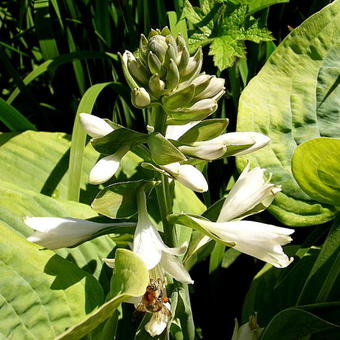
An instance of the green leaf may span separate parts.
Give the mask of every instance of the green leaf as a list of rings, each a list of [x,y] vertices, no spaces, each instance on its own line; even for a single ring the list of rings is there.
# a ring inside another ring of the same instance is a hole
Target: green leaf
[[[12,131],[37,130],[36,129],[36,127],[22,114],[12,106],[8,104],[1,98],[0,99],[0,121],[4,123],[7,128]]]
[[[288,0],[238,0],[238,2],[249,6],[249,11],[250,13],[254,13],[263,9],[271,6],[275,4],[283,3],[287,3],[290,1]]]
[[[234,262],[241,254],[242,253],[233,248],[230,248],[226,250],[223,257],[221,265],[222,268],[227,268],[231,266]]]
[[[115,257],[115,272],[111,281],[110,300],[105,303],[92,313],[84,320],[78,324],[70,328],[63,334],[56,338],[56,340],[75,340],[80,339],[86,335],[110,317],[121,303],[132,297],[142,296],[145,292],[146,287],[149,281],[149,276],[148,271],[143,261],[131,251],[124,249],[117,249]]]
[[[124,146],[128,145],[132,147],[134,145],[146,142],[147,138],[147,134],[142,133],[131,130],[127,128],[122,127],[115,130],[109,134],[103,137],[93,139],[92,142],[93,147],[100,153],[108,155],[113,154],[119,149]]]
[[[308,19],[291,33],[286,38],[272,54],[265,65],[256,77],[252,79],[240,97],[237,131],[251,131],[260,132],[270,137],[273,141],[268,146],[251,154],[239,158],[237,164],[240,171],[249,159],[252,164],[266,168],[273,174],[271,181],[282,186],[282,191],[276,197],[269,210],[274,215],[286,225],[301,226],[320,224],[330,220],[335,216],[332,208],[314,201],[307,194],[302,191],[294,179],[291,170],[291,160],[296,146],[307,140],[317,137],[340,137],[338,93],[339,89],[337,78],[334,73],[335,67],[339,73],[340,66],[339,49],[337,39],[340,33],[340,28],[337,24],[340,18],[340,1],[335,1]]]
[[[147,142],[150,148],[152,158],[156,163],[160,165],[164,165],[172,163],[186,160],[186,157],[169,141],[163,136],[159,133],[155,133],[148,136]]]
[[[329,299],[340,299],[340,295],[339,295],[336,282],[339,277],[340,271],[340,250],[339,246],[340,242],[340,215],[334,221],[334,222],[327,238],[322,247],[320,253],[315,262],[308,276],[304,281],[304,285],[301,291],[298,301],[301,304],[317,302],[329,301]]]
[[[133,181],[117,183],[108,186],[98,193],[98,194],[92,203],[92,208],[96,211],[103,215],[107,216],[111,218],[127,218],[132,216],[137,213],[137,208],[136,193],[141,187],[145,187],[147,191],[151,190],[154,185],[159,184],[154,181],[138,180],[140,181]]]
[[[178,140],[179,142],[184,143],[192,143],[196,141],[203,141],[211,139],[216,137],[222,134],[225,130],[228,124],[229,120],[220,118],[222,119],[210,119],[202,121],[183,134]]]
[[[292,160],[292,170],[294,177],[302,189],[311,197],[317,201],[328,204],[340,207],[340,139],[328,138],[316,138],[303,143],[296,148]]]
[[[0,331],[7,339],[39,339],[43,335],[44,339],[53,339],[67,328],[85,318],[87,314],[103,302],[103,292],[97,281],[86,272],[80,269],[74,264],[61,258],[53,252],[48,250],[42,250],[40,246],[30,243],[7,227],[4,222],[0,222],[0,256],[1,260],[0,271],[1,278],[0,297],[2,307],[0,311]]]
[[[221,71],[233,65],[237,58],[245,58],[246,56],[244,41],[248,40],[258,43],[262,41],[269,41],[273,39],[270,33],[266,28],[260,27],[258,21],[250,16],[251,12],[248,3],[244,4],[244,1],[205,1],[201,3],[201,8],[196,8],[191,5],[189,1],[186,1],[183,12],[183,16],[193,23],[196,29],[189,38],[190,49],[193,50],[202,45],[210,44],[210,48],[209,55],[213,56],[214,63]]]
[[[270,340],[274,339],[278,340],[295,339],[299,339],[324,331],[335,330],[339,333],[340,323],[335,321],[334,322],[330,322],[324,318],[312,313],[309,310],[313,311],[313,307],[317,309],[318,305],[314,306],[295,307],[284,310],[276,315],[271,321],[268,326],[264,329],[260,339],[263,340]],[[335,308],[339,309],[340,303],[335,303],[337,304],[322,307],[325,309],[330,308],[330,309]]]
[[[27,131],[19,134],[9,133],[4,133],[0,134],[0,158],[2,162],[0,169],[0,178],[17,185],[24,189],[27,189],[42,193],[60,199],[66,199],[68,190],[68,172],[67,174],[69,159],[70,137],[63,133],[37,132]],[[90,203],[97,192],[97,186],[87,185],[88,175],[98,156],[98,155],[89,144],[84,151],[82,170],[80,179],[81,197],[81,201]]]

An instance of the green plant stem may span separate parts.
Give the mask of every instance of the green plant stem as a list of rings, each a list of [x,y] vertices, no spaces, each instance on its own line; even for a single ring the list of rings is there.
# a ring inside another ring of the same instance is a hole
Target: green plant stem
[[[171,247],[177,247],[177,238],[175,225],[168,223],[167,216],[172,213],[174,196],[167,176],[161,174],[159,177],[162,184],[156,187],[156,191],[159,208],[163,226],[163,239],[166,244]],[[188,285],[180,282],[176,281],[175,285],[181,289],[183,289],[184,297],[186,301],[186,314],[184,331],[186,340],[194,340],[195,336],[195,328],[192,313]],[[165,135],[166,129],[166,114],[159,105],[151,110],[151,120],[149,124],[152,122],[154,127],[154,131]]]

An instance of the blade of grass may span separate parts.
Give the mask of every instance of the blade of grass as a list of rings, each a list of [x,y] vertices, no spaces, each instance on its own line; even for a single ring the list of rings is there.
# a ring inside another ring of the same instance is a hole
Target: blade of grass
[[[64,64],[71,62],[76,59],[80,59],[103,58],[109,58],[118,61],[118,56],[112,53],[108,53],[92,51],[79,51],[68,54],[62,55],[54,59],[46,61],[40,65],[36,68],[23,79],[24,86],[30,83],[38,77],[50,69],[56,68]],[[11,104],[20,93],[21,89],[18,87],[12,92],[7,100],[7,104]]]
[[[68,200],[79,201],[80,191],[80,178],[82,167],[83,154],[86,140],[86,134],[80,123],[79,116],[80,113],[86,113],[91,114],[96,101],[101,92],[108,86],[112,86],[116,92],[121,93],[124,91],[122,84],[115,82],[108,82],[104,83],[96,84],[87,89],[79,104],[74,123],[72,135],[70,157],[69,172]]]
[[[35,126],[22,114],[12,106],[7,103],[2,99],[0,97],[0,119],[7,127],[9,130],[14,131],[37,130]]]
[[[34,19],[36,30],[37,35],[42,54],[45,60],[48,60],[55,57],[59,55],[59,53],[56,42],[54,36],[53,29],[51,23],[51,18],[49,10],[49,0],[34,0]]]

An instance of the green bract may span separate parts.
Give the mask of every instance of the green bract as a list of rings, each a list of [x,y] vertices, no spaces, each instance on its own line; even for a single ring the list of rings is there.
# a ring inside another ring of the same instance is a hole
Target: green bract
[[[126,50],[121,57],[124,74],[131,89],[131,98],[133,105],[139,108],[143,108],[156,104],[161,105],[172,121],[176,121],[182,124],[195,120],[202,120],[217,110],[217,100],[224,94],[224,79],[202,73],[200,74],[203,58],[201,47],[196,51],[194,55],[190,56],[185,40],[179,34],[176,40],[166,26],[162,31],[158,30],[152,30],[147,38],[142,34],[137,55]]]

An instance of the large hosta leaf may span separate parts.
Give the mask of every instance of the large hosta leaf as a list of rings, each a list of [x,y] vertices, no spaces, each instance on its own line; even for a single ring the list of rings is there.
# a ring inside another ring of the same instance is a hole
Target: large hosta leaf
[[[97,281],[88,273],[80,269],[74,264],[62,258],[50,250],[42,250],[40,246],[28,242],[8,227],[4,222],[0,222],[0,275],[1,279],[0,288],[0,334],[8,339],[53,339],[67,328],[84,319],[88,313],[92,312],[103,300],[103,292]]]
[[[26,237],[34,232],[22,222],[25,216],[43,216],[70,217],[86,219],[94,217],[98,215],[88,206],[80,203],[69,201],[59,201],[41,194],[28,190],[22,189],[12,184],[6,182],[0,181],[0,219],[8,224],[13,230]],[[107,236],[103,236],[87,242],[75,248],[69,249],[62,249],[55,251],[60,255],[76,262],[80,268],[84,268],[92,273],[97,277],[100,277],[103,265],[102,258],[107,257],[116,244]]]
[[[56,198],[67,199],[68,179],[67,172],[69,160],[69,154],[70,140],[69,136],[63,133],[56,133],[28,131],[21,133],[6,133],[0,134],[0,157],[1,161],[0,174],[0,178],[8,182],[14,183],[19,186]],[[81,202],[91,202],[97,190],[95,186],[87,185],[88,177],[89,172],[98,157],[98,153],[94,151],[91,145],[88,145],[85,151],[83,163],[83,172],[81,178]]]
[[[292,176],[291,167],[291,159],[296,146],[309,139],[322,136],[327,137],[340,137],[340,90],[339,81],[340,59],[340,1],[335,1],[308,19],[285,39],[274,52],[258,75],[252,80],[242,94],[240,101],[238,121],[238,131],[257,131],[267,135],[273,140],[269,146],[252,154],[242,157],[238,161],[238,165],[241,170],[249,158],[254,165],[267,168],[273,174],[272,181],[282,186],[282,192],[278,194],[269,211],[286,225],[303,226],[322,223],[333,218],[333,210],[327,206],[314,201],[302,191]]]

